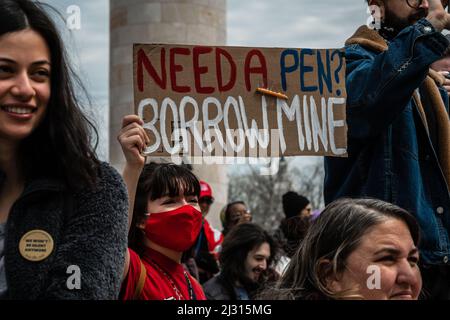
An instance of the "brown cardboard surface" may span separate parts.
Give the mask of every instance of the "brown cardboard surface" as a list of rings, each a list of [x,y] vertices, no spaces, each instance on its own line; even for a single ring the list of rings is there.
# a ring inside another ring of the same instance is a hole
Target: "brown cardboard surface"
[[[135,111],[144,121],[144,126],[152,142],[145,152],[152,156],[167,156],[173,154],[241,157],[318,155],[337,156],[346,156],[347,138],[347,127],[345,121],[345,61],[341,49],[297,49],[230,47],[147,44],[134,44],[134,89]],[[274,93],[257,92],[258,88],[267,89]]]

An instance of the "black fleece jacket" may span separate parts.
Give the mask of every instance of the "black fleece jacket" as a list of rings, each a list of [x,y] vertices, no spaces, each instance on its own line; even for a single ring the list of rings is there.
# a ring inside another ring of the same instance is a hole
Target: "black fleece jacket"
[[[60,181],[49,179],[38,179],[27,182],[23,193],[13,206],[7,220],[5,243],[5,267],[8,290],[6,299],[74,299],[78,300],[91,299],[117,299],[120,288],[127,245],[127,222],[128,200],[125,186],[120,175],[106,163],[102,163],[99,168],[97,183],[95,190],[83,190],[72,193]],[[44,260],[37,262],[28,261],[20,255],[19,244],[23,235],[32,230],[42,230],[50,234],[54,242],[53,252]],[[79,267],[81,284],[80,289],[69,289],[70,277],[75,274],[69,266]],[[4,180],[5,174],[0,171],[0,188]]]

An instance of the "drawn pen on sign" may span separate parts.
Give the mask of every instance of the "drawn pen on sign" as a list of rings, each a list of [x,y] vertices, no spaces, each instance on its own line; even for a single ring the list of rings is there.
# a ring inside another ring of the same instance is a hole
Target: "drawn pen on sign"
[[[265,94],[282,99],[288,100],[288,96],[279,92],[276,92],[268,89],[262,88],[257,88],[256,91],[260,93]]]

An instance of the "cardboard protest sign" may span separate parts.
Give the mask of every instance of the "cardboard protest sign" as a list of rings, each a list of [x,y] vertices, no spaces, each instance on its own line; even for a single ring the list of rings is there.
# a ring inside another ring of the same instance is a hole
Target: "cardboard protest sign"
[[[154,156],[166,156],[177,154],[204,156],[249,157],[269,157],[311,155],[346,156],[347,130],[345,119],[346,96],[345,83],[345,61],[341,49],[291,49],[142,44],[134,44],[134,89],[135,111],[144,121],[144,127],[152,141],[145,153]]]

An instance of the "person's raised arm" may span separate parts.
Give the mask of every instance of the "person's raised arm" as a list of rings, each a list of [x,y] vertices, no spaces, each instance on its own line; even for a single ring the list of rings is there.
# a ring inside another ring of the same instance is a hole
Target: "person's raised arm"
[[[128,229],[130,228],[133,212],[136,190],[139,178],[145,163],[145,157],[142,153],[149,140],[142,126],[143,122],[137,115],[128,115],[123,118],[122,128],[118,136],[118,140],[122,148],[126,161],[122,176],[127,187],[129,199],[129,208]]]
[[[122,176],[127,188],[129,201],[128,220],[128,231],[130,230],[133,214],[136,191],[139,178],[145,163],[145,158],[142,154],[142,152],[149,141],[149,139],[142,126],[144,122],[136,115],[128,115],[123,118],[122,128],[118,136],[118,140],[122,148],[126,161]],[[129,270],[129,253],[127,249],[123,278],[124,280]]]
[[[440,0],[428,0],[429,9],[426,18],[421,19],[412,25],[400,31],[398,35],[389,42],[389,46],[383,51],[380,47],[382,43],[376,37],[368,38],[364,29],[346,42],[346,57],[347,69],[346,76],[347,98],[347,121],[349,129],[348,137],[361,140],[377,136],[387,128],[404,110],[414,93],[420,86],[428,74],[430,65],[444,56],[449,45],[448,40],[439,32],[450,27],[450,14],[446,12]],[[375,56],[374,51],[378,52]],[[361,41],[362,37],[365,42]]]

